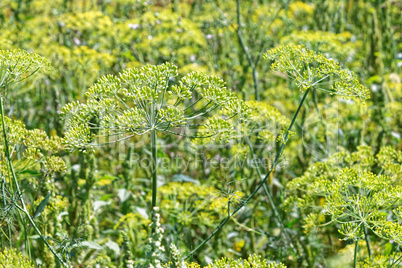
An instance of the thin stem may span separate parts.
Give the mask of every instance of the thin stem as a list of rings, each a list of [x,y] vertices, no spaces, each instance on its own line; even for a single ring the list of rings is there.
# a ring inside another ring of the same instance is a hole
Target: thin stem
[[[202,97],[200,98],[196,101],[191,104],[182,110],[185,111],[190,108],[194,106],[196,104],[204,98]]]
[[[286,232],[285,227],[278,211],[274,202],[271,194],[266,184],[263,184],[263,189],[271,205],[273,211],[278,223],[280,228],[288,241],[293,251],[296,252],[295,248],[290,237],[288,233]],[[251,156],[254,160],[254,152],[250,139],[246,138],[247,143],[250,149]],[[260,179],[262,176],[261,172],[259,167],[257,165],[256,169],[259,177]]]
[[[3,204],[4,202],[4,207],[6,207],[6,195],[5,191],[6,181],[4,176],[3,179],[1,183],[2,192]],[[11,228],[8,223],[7,225],[9,237],[10,248],[12,247],[11,236]]]
[[[402,254],[399,258],[392,263],[392,267],[398,263],[402,258]]]
[[[395,245],[393,245],[394,255],[393,253],[392,260],[389,260],[392,258],[389,258],[388,262],[389,261],[391,265],[390,267],[393,267],[399,260],[400,259],[402,258],[402,255],[395,261],[396,256],[398,251],[399,251],[399,243],[396,248],[395,247],[394,249]]]
[[[237,31],[238,39],[243,51],[246,56],[249,65],[252,70],[253,81],[254,85],[255,97],[256,101],[260,101],[258,86],[258,74],[254,63],[251,58],[244,40],[241,29],[241,15],[240,4],[240,0],[236,0],[237,14],[237,25],[238,23]]]
[[[367,247],[369,258],[372,259],[372,254],[371,250],[369,237],[367,231],[367,229],[363,224],[362,228],[364,232],[365,239]]]
[[[359,240],[356,240],[355,244],[354,257],[354,266],[352,267],[356,268],[357,266],[356,267],[357,263],[357,258],[358,248],[358,244]]]
[[[152,163],[152,208],[156,207],[157,189],[157,152],[156,135],[156,131],[157,130],[153,129],[151,131],[151,143]]]
[[[47,241],[45,237],[43,236],[30,215],[27,209],[26,208],[16,176],[14,168],[12,162],[9,147],[5,123],[4,114],[4,107],[3,102],[4,104],[3,96],[1,96],[0,103],[0,110],[2,122],[3,132],[5,147],[5,155],[9,165],[11,173],[14,183],[16,186],[17,192],[21,202],[22,206],[23,207],[18,206],[18,208],[26,214],[28,219],[34,228],[35,230],[42,239],[46,245],[49,249],[55,256],[60,262],[63,266],[68,267],[68,266],[54,250],[51,246]]]
[[[203,242],[188,254],[184,259],[186,259],[193,255],[197,251],[202,247],[227,223],[230,218],[234,215],[251,200],[254,196],[261,188],[274,170],[283,151],[286,143],[288,139],[288,135],[292,128],[304,102],[307,95],[310,89],[309,87],[304,94],[296,112],[289,126],[283,142],[269,171],[264,178],[257,187],[246,200],[239,205],[231,214],[231,215],[225,218],[220,224],[212,233],[211,235],[206,238]]]
[[[209,102],[200,109],[199,110],[192,113],[188,115],[188,118],[191,119],[192,117],[193,116],[198,114],[196,113],[200,113],[202,112],[212,103],[214,102],[211,99]],[[188,106],[185,110],[189,108],[192,105]]]
[[[263,236],[265,236],[265,234],[247,226],[239,222],[233,217],[232,216],[232,220],[239,226],[243,228],[247,231],[250,232]]]

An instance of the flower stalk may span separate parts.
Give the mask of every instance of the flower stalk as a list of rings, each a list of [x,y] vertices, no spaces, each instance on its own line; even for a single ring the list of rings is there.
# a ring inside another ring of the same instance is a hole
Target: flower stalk
[[[229,214],[211,234],[211,235],[207,237],[204,241],[188,254],[184,259],[186,259],[193,255],[201,248],[214,236],[224,227],[231,217],[232,217],[251,200],[254,196],[264,185],[270,175],[275,169],[282,154],[286,144],[289,138],[289,134],[294,124],[303,104],[310,89],[309,87],[305,92],[289,126],[286,133],[282,144],[276,156],[274,161],[271,166],[269,171],[264,178],[257,187],[244,202],[241,203],[233,212]],[[270,201],[273,207],[274,207],[271,197]]]
[[[10,170],[14,184],[22,206],[17,206],[17,208],[23,212],[26,216],[36,232],[41,238],[48,248],[54,255],[59,262],[65,267],[69,267],[61,258],[55,251],[52,246],[48,243],[47,239],[43,236],[41,232],[36,225],[33,219],[27,209],[25,204],[19,184],[17,180],[13,164],[12,163],[11,157],[7,135],[6,126],[4,116],[4,99],[2,95],[0,98],[0,113],[2,121],[3,134],[4,138],[5,146],[5,154]]]
[[[157,145],[156,130],[154,129],[152,130],[151,131],[151,143],[152,163],[152,208],[156,207],[157,191]]]

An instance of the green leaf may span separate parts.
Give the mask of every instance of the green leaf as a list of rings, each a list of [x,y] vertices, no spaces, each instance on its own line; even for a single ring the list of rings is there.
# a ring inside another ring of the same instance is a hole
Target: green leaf
[[[40,216],[44,210],[49,200],[50,196],[50,191],[47,195],[41,202],[37,208],[34,214],[33,219],[34,219]]]

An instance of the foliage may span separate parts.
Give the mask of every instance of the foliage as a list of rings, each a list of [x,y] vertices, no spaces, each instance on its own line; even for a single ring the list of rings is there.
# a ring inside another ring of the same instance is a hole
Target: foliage
[[[352,239],[356,241],[363,239],[367,236],[367,229],[380,238],[393,242],[396,246],[400,244],[401,226],[399,211],[401,209],[400,196],[401,191],[400,178],[402,162],[398,158],[400,153],[390,147],[383,147],[379,153],[375,155],[372,148],[367,146],[360,146],[356,152],[350,153],[343,151],[335,154],[324,162],[318,162],[311,166],[304,175],[288,183],[288,198],[285,202],[289,210],[296,205],[304,219],[304,225],[305,231],[311,233],[318,228],[327,228],[328,222],[334,224],[344,239]],[[323,214],[330,216],[327,223]],[[380,170],[378,175],[372,171]]]
[[[176,267],[253,266],[252,259],[261,266],[316,267],[399,267],[401,263],[401,213],[400,209],[402,113],[400,38],[400,3],[396,1],[317,1],[239,1],[151,1],[3,0],[0,4],[0,84],[1,91],[0,180],[0,248],[15,248],[10,255],[20,251],[38,265],[45,267],[75,266],[96,267]],[[164,248],[157,256],[151,256],[153,247]],[[158,217],[151,209],[159,206]]]
[[[239,260],[223,259],[215,261],[214,263],[207,266],[209,268],[218,267],[216,268],[225,267],[259,267],[274,268],[276,267],[281,268],[285,268],[284,264],[278,263],[278,264],[274,262],[268,263],[267,260],[263,259],[259,256],[255,255],[251,255],[246,259],[242,260],[242,259]]]
[[[14,249],[4,248],[4,249],[0,254],[0,262],[4,268],[20,267],[23,268],[31,268],[35,267],[29,259],[21,254],[21,252],[17,253],[16,249]]]

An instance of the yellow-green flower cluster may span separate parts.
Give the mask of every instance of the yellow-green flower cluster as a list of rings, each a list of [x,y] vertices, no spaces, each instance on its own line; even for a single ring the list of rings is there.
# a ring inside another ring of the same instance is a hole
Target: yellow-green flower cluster
[[[283,143],[281,144],[286,144],[287,140],[286,138],[285,140],[286,135],[288,135],[288,139],[289,138],[295,135],[296,133],[292,131],[290,131],[282,130],[280,134],[278,136],[276,140],[278,142]]]
[[[250,107],[250,114],[248,119],[244,127],[244,133],[250,134],[256,132],[257,132],[260,139],[267,141],[272,141],[274,138],[275,132],[278,128],[281,129],[288,125],[288,120],[285,116],[280,113],[278,109],[270,105],[266,102],[249,101],[245,103]]]
[[[331,59],[326,58],[324,55],[320,54],[306,48],[302,45],[286,46],[271,49],[264,53],[264,58],[274,60],[271,69],[275,72],[279,72],[283,73],[295,81],[298,88],[303,92],[310,88],[320,89],[328,92],[331,94],[336,94],[346,98],[356,97],[363,101],[369,98],[369,90],[359,83],[357,76],[351,71],[346,69],[342,69],[338,63]],[[329,79],[334,79],[333,84]]]
[[[398,153],[392,147],[383,147],[378,154],[374,155],[373,149],[368,146],[360,146],[356,152],[350,153],[343,151],[333,155],[325,162],[318,162],[312,165],[304,175],[289,182],[287,186],[288,197],[285,201],[285,207],[296,206],[305,218],[305,228],[310,229],[324,223],[325,219],[319,216],[322,211],[331,216],[332,220],[341,224],[340,232],[348,239],[360,239],[362,234],[362,227],[369,228],[380,237],[389,240],[400,241],[400,217],[399,213],[402,203],[402,187],[398,178],[401,171],[402,162],[398,162]],[[381,176],[372,173],[376,166],[381,167]]]
[[[304,19],[310,15],[312,15],[314,11],[314,6],[310,4],[305,3],[300,1],[296,1],[296,2],[291,3],[288,8],[287,15],[291,18]]]
[[[186,18],[182,17],[178,14],[173,12],[168,9],[164,9],[157,12],[146,12],[141,17],[125,21],[116,25],[119,38],[123,43],[133,47],[136,55],[141,55],[141,58],[137,57],[140,62],[150,62],[156,64],[159,57],[163,60],[172,60],[181,66],[183,66],[191,62],[191,57],[197,57],[199,51],[206,46],[205,38],[198,25]]]
[[[139,228],[146,229],[146,227],[152,222],[148,219],[146,219],[138,213],[132,213],[132,212],[127,214],[120,218],[113,228],[115,230],[117,230],[123,227],[128,229],[129,228]]]
[[[40,69],[49,67],[47,60],[38,55],[34,53],[30,53],[24,50],[16,49],[11,50],[0,50],[0,89],[3,89],[8,86],[12,84],[25,79],[30,76],[36,72]]]
[[[206,123],[206,135],[208,136],[212,136],[213,141],[217,140],[218,141],[229,142],[230,138],[234,136],[235,132],[233,124],[231,122],[224,119],[218,116],[214,116],[216,117],[209,118]]]
[[[46,209],[40,214],[46,217],[50,215],[54,216],[58,216],[59,214],[65,210],[68,205],[68,199],[59,195],[51,195],[46,205]],[[38,207],[45,197],[43,197],[38,199],[34,201],[34,207]]]
[[[370,172],[359,172],[349,168],[344,168],[341,172],[334,180],[319,180],[315,182],[313,187],[316,192],[325,196],[325,213],[331,216],[333,221],[341,224],[340,233],[344,235],[346,239],[359,239],[362,234],[362,227],[370,229],[379,236],[385,239],[396,241],[398,243],[402,242],[402,226],[397,222],[387,220],[385,215],[394,208],[397,208],[402,205],[402,187],[398,185],[394,185],[390,184],[391,179],[383,175],[376,175]]]
[[[387,175],[392,176],[400,176],[402,173],[402,151],[398,150],[395,150],[395,148],[388,146],[381,148],[379,153],[377,156],[378,162],[379,164]]]
[[[109,35],[114,32],[110,30],[113,28],[113,23],[110,17],[105,15],[101,12],[97,11],[88,11],[88,12],[72,14],[70,13],[63,14],[62,16],[58,17],[58,23],[62,28],[66,35],[73,34],[77,38],[82,38],[82,43],[87,43],[91,46],[97,44],[90,39],[94,38],[98,38],[101,36]],[[93,34],[96,33],[96,35]]]
[[[214,136],[221,140],[227,140],[232,127],[230,119],[238,115],[242,121],[246,116],[247,106],[225,87],[224,81],[216,77],[194,72],[189,74],[181,79],[178,87],[170,87],[171,81],[177,77],[177,66],[167,63],[158,66],[148,65],[141,68],[126,69],[118,76],[107,75],[103,77],[85,93],[87,99],[86,103],[73,102],[63,107],[61,113],[66,119],[66,128],[65,143],[67,148],[72,149],[76,148],[85,149],[95,136],[99,137],[121,137],[126,138],[147,133],[152,130],[174,134],[182,135],[170,130],[176,128],[183,127],[190,130],[195,129],[199,126],[203,126],[207,133],[198,132],[195,137]],[[216,116],[209,119],[203,124],[203,117],[207,117],[217,109],[227,110],[225,116]],[[199,99],[194,102],[189,98],[190,95]]]
[[[17,252],[17,250],[15,249],[4,248],[2,252],[0,252],[0,259],[1,267],[6,268],[12,268],[16,267],[23,268],[33,268],[35,267],[33,263],[26,257],[21,254],[21,252]]]
[[[212,187],[203,185],[195,185],[192,183],[185,183],[173,182],[163,186],[158,189],[158,194],[161,201],[161,209],[171,217],[169,219],[176,218],[179,223],[185,226],[202,223],[205,226],[212,227],[221,216],[227,214],[227,198],[219,196],[218,190]],[[184,202],[190,205],[191,203],[191,209],[187,210],[181,206]]]
[[[5,123],[7,130],[7,139],[15,169],[17,173],[23,173],[27,170],[36,170],[39,174],[43,173],[47,176],[51,176],[56,172],[61,172],[65,170],[65,166],[64,162],[60,157],[53,155],[62,149],[62,143],[61,138],[54,136],[49,138],[44,131],[34,129],[36,130],[27,130],[22,122],[5,117]],[[4,138],[1,134],[0,141],[1,154],[0,169],[2,174],[8,176],[9,172],[9,166],[5,157],[4,149],[5,143]],[[33,176],[28,176],[27,179],[35,185],[39,183]]]
[[[348,61],[355,55],[362,45],[362,43],[358,41],[356,42],[351,42],[352,34],[348,32],[336,33],[320,31],[295,31],[290,35],[283,37],[280,42],[283,45],[304,45],[308,48],[323,54],[327,54],[331,57],[335,58],[341,62]]]
[[[75,75],[85,77],[85,83],[80,87],[84,87],[93,82],[99,77],[99,73],[112,67],[116,60],[115,56],[111,55],[108,53],[100,52],[87,46],[77,46],[73,48],[52,44],[50,46],[51,52],[48,57],[52,62],[55,67],[54,73],[51,73],[51,77],[55,79],[59,78],[60,74],[68,74],[75,73]]]
[[[260,256],[256,255],[251,255],[246,259],[242,259],[236,260],[225,258],[219,259],[221,260],[216,260],[212,263],[205,267],[208,268],[253,268],[285,268],[286,266],[281,263],[271,262],[268,261]]]

